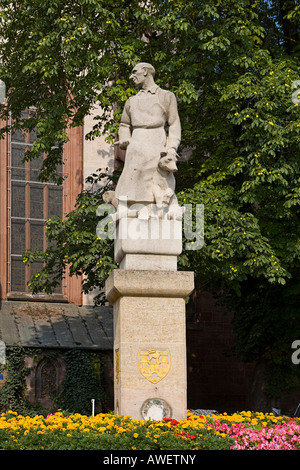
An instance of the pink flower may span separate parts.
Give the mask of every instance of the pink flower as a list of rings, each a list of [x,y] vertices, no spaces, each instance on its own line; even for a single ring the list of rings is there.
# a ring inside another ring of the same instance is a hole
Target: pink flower
[[[291,420],[277,424],[272,424],[268,427],[260,427],[252,428],[250,423],[234,423],[230,424],[226,423],[221,423],[220,420],[216,420],[210,425],[218,431],[228,434],[235,442],[230,448],[236,450],[253,449],[276,450],[282,449],[285,450],[295,450],[300,448],[300,425],[295,422],[295,420]]]

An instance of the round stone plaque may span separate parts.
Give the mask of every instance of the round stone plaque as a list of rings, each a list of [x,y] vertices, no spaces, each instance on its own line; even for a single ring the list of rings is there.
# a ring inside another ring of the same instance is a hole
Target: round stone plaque
[[[165,400],[158,398],[153,398],[151,399],[147,399],[143,404],[141,410],[141,412],[143,419],[148,420],[161,420],[164,418],[170,418],[172,414],[172,410],[170,406]]]

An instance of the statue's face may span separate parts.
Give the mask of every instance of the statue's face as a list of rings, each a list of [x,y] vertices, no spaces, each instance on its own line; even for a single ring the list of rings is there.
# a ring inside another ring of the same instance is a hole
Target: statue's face
[[[146,77],[145,69],[144,68],[140,66],[136,66],[132,71],[132,72],[129,78],[133,81],[135,87],[139,89],[140,88],[142,87],[145,81]]]

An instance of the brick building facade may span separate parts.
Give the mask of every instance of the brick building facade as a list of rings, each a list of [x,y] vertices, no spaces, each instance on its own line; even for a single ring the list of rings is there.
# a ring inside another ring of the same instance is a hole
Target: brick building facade
[[[81,276],[66,276],[52,295],[38,294],[33,296],[27,284],[31,277],[42,267],[38,262],[27,267],[22,261],[22,255],[26,249],[46,249],[46,220],[55,215],[64,217],[74,209],[77,195],[86,188],[85,178],[98,168],[105,168],[112,165],[114,152],[100,138],[93,142],[85,141],[84,136],[93,124],[92,117],[88,117],[82,127],[73,128],[68,131],[69,142],[64,146],[64,164],[62,169],[65,179],[62,186],[58,186],[50,181],[43,183],[37,179],[44,155],[30,162],[23,161],[26,150],[31,146],[36,137],[33,131],[30,136],[19,131],[7,134],[5,139],[0,140],[0,340],[7,347],[17,347],[30,348],[31,356],[27,354],[25,361],[30,373],[26,379],[28,400],[32,402],[39,401],[42,406],[50,409],[53,405],[52,395],[58,392],[65,373],[65,365],[60,356],[60,352],[76,349],[88,351],[101,351],[104,359],[106,384],[109,394],[112,394],[112,380],[110,376],[112,369],[112,314],[110,308],[93,307],[92,295],[83,295],[81,287]],[[6,378],[5,371],[0,378],[0,387],[4,385]],[[35,110],[29,110],[23,113],[28,115]],[[33,351],[39,351],[38,357]],[[49,351],[52,357],[49,361]]]

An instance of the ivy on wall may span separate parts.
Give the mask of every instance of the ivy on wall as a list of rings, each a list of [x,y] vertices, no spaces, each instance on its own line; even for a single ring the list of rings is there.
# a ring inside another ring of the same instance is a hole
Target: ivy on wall
[[[26,377],[28,373],[28,370],[25,366],[25,350],[21,347],[7,347],[6,352],[6,364],[1,367],[1,371],[6,372],[6,380],[3,386],[0,390],[0,409],[5,410],[10,409],[19,413],[21,413],[28,409],[28,404],[26,398]]]
[[[81,350],[75,350],[65,351],[64,358],[66,366],[66,371],[64,379],[62,383],[62,389],[57,399],[60,408],[70,411],[86,414],[91,414],[91,399],[95,399],[97,403],[104,404],[106,398],[103,386],[103,365],[101,353]]]
[[[26,391],[26,378],[31,371],[31,369],[25,365],[25,356],[32,356],[36,365],[44,358],[54,358],[59,355],[65,361],[65,375],[59,391],[56,396],[51,397],[58,408],[72,412],[87,414],[91,414],[91,399],[96,399],[96,409],[105,406],[106,398],[106,394],[104,390],[103,371],[103,360],[101,352],[95,352],[79,350],[70,350],[63,352],[49,351],[41,349],[13,346],[6,349],[6,364],[1,366],[0,372],[4,372],[6,379],[4,384],[0,389],[0,411],[11,410],[15,411],[21,414],[46,414],[50,411],[42,407],[38,400],[34,403],[29,402]]]

